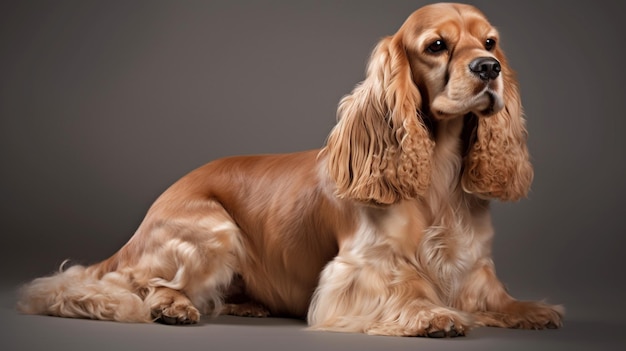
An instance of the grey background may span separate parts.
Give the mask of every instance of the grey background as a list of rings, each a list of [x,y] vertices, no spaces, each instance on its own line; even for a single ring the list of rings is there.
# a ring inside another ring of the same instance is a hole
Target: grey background
[[[626,113],[624,35],[626,31],[625,1],[468,1],[482,9],[502,35],[501,43],[519,76],[530,136],[529,142],[536,174],[530,199],[513,204],[493,204],[497,233],[493,251],[499,275],[514,296],[565,304],[568,312],[565,328],[558,331],[528,332],[481,328],[465,339],[435,342],[423,339],[369,338],[363,336],[303,332],[303,322],[277,319],[255,320],[224,317],[187,329],[22,316],[13,311],[13,290],[21,283],[54,270],[65,257],[88,264],[108,257],[130,238],[152,201],[175,180],[194,168],[223,155],[289,152],[320,147],[334,124],[337,101],[362,79],[366,61],[378,38],[394,33],[408,15],[426,1],[16,1],[0,2],[0,285],[3,290],[2,319],[11,325],[0,333],[15,350],[57,346],[80,349],[204,347],[213,348],[232,346],[356,349],[402,348],[481,349],[486,347],[572,349],[603,345],[609,350],[624,344],[625,280],[624,226],[626,187]]]

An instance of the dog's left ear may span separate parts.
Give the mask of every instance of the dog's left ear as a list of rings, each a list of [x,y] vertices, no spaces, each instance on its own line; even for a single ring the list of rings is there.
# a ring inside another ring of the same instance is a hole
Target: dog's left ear
[[[464,191],[475,194],[482,197],[495,198],[505,201],[515,201],[526,196],[529,190],[533,177],[533,169],[529,159],[529,154],[527,148],[527,134],[518,85],[514,72],[510,69],[502,52],[498,49],[496,56],[502,67],[502,75],[504,86],[504,99],[505,107],[498,113],[490,117],[479,118],[474,142],[465,158],[464,170],[462,178],[462,184]]]
[[[352,93],[342,99],[338,108],[338,123],[329,136],[325,150],[328,156],[328,171],[336,186],[336,195],[340,198],[346,198],[376,205],[389,205],[405,199],[417,197],[424,194],[430,183],[431,172],[430,168],[431,156],[434,144],[419,112],[421,105],[421,95],[412,79],[410,64],[400,34],[382,39],[374,50],[370,59],[365,80],[355,87]]]

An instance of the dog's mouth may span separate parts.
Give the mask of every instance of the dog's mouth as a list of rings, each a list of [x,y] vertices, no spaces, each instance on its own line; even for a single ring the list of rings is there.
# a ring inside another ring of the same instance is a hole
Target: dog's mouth
[[[464,116],[471,113],[479,117],[490,117],[504,108],[504,103],[501,95],[490,89],[486,89],[471,98],[463,98],[459,99],[451,98],[442,93],[433,100],[431,107],[431,111],[434,117],[441,120]]]
[[[491,91],[485,91],[484,95],[487,102],[485,107],[482,109],[477,109],[473,112],[482,117],[488,117],[493,115],[498,112],[504,108],[504,104],[501,96]]]
[[[495,108],[495,104],[496,98],[492,92],[488,91],[483,95],[486,97],[487,103],[487,107],[483,109],[478,111],[479,116],[486,116],[484,117],[494,114]]]

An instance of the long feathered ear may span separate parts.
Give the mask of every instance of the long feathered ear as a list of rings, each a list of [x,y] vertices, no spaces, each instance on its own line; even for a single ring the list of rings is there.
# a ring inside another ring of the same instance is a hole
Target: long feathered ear
[[[351,94],[344,97],[338,107],[338,123],[329,135],[325,151],[328,155],[328,170],[336,185],[336,195],[341,198],[347,198],[375,204],[392,204],[403,199],[413,198],[423,194],[429,185],[431,176],[430,160],[434,144],[418,112],[421,104],[421,96],[412,79],[410,66],[400,36],[383,38],[373,52],[368,65],[366,79],[354,88]]]
[[[525,125],[517,81],[512,71],[506,62],[504,55],[496,53],[502,67],[505,107],[498,113],[491,117],[479,118],[474,143],[470,148],[465,160],[465,165],[462,180],[463,189],[469,193],[474,193],[482,197],[495,198],[505,201],[514,201],[526,196],[531,184],[533,176],[533,169],[530,161],[526,143],[527,139],[527,131]]]

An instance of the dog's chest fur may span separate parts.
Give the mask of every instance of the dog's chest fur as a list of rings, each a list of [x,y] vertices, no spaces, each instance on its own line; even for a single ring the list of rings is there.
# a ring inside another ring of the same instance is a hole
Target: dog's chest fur
[[[426,205],[429,209],[431,216],[422,235],[417,254],[420,266],[439,289],[440,296],[446,303],[454,300],[459,288],[468,272],[474,265],[481,255],[481,246],[476,239],[470,205],[468,203],[468,196],[459,186],[462,168],[461,147],[461,134],[464,124],[462,117],[452,120],[440,122],[437,129],[436,142],[433,158],[433,176],[430,190],[426,198]]]

